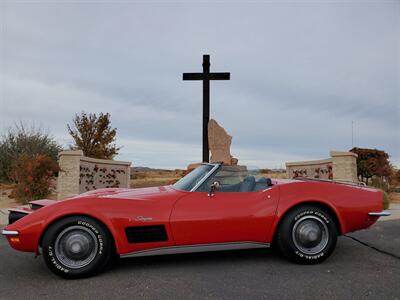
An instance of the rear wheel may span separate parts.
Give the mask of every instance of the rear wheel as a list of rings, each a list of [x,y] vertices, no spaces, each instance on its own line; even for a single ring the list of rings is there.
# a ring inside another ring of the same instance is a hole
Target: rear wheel
[[[66,278],[79,278],[91,276],[101,271],[108,263],[113,252],[113,240],[106,228],[97,221],[88,217],[80,216],[73,216],[62,219],[50,226],[43,238],[43,253],[45,262],[52,272],[60,276]]]
[[[278,229],[277,238],[277,244],[282,254],[286,257],[295,262],[303,264],[313,264],[321,262],[329,257],[335,248],[337,239],[338,231],[334,220],[332,216],[324,210],[315,206],[301,206],[289,212],[284,218]]]

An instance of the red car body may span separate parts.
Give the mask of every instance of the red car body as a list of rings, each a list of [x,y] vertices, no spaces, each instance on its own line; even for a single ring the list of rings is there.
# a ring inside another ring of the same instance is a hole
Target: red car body
[[[178,190],[172,186],[134,189],[105,189],[89,192],[74,198],[61,201],[42,200],[33,202],[33,206],[41,208],[36,210],[24,210],[20,212],[28,215],[7,226],[3,233],[17,232],[17,238],[11,234],[6,234],[10,244],[16,250],[38,253],[44,232],[53,223],[67,216],[76,215],[84,215],[99,221],[105,225],[112,235],[117,253],[122,256],[150,249],[157,249],[166,247],[239,242],[248,242],[268,244],[272,242],[280,222],[287,212],[300,205],[310,203],[322,207],[333,215],[337,222],[340,235],[369,227],[379,218],[370,212],[381,212],[383,195],[381,191],[363,186],[349,185],[341,183],[306,180],[273,180],[270,188],[261,191],[239,193],[231,192],[221,193],[217,192],[211,197],[205,192],[194,192]],[[167,234],[167,239],[162,241],[131,243],[127,239],[126,228],[152,225],[163,225]]]

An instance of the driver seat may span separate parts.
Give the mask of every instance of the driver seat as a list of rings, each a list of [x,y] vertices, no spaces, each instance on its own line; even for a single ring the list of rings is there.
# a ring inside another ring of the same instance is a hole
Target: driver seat
[[[272,186],[272,182],[270,178],[262,177],[256,182],[255,189],[255,191],[261,191],[266,189],[271,186]]]

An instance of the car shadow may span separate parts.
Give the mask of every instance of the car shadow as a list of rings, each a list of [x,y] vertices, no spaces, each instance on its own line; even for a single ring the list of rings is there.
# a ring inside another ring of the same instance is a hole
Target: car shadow
[[[204,265],[204,264],[216,266],[215,265],[221,266],[239,262],[244,263],[248,262],[255,263],[259,262],[264,263],[269,260],[280,261],[283,263],[289,263],[280,256],[277,252],[272,249],[251,249],[247,250],[238,250],[220,251],[196,253],[163,255],[142,257],[124,258],[119,259],[116,263],[111,266],[111,269],[119,270],[136,268],[135,269],[161,268],[182,267]]]

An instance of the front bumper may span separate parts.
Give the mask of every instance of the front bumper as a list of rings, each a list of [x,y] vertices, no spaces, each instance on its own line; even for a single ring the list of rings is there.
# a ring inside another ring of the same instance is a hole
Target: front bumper
[[[369,212],[368,215],[370,216],[379,217],[386,216],[390,216],[391,214],[390,212],[386,211],[382,211],[378,212]]]
[[[28,232],[29,233],[25,232],[27,231],[21,232],[18,230],[10,230],[6,228],[7,229],[1,230],[1,234],[6,237],[10,245],[13,249],[25,252],[32,252],[37,253],[36,235],[34,233],[33,237],[32,234]]]
[[[2,230],[1,234],[5,236],[18,236],[19,234],[19,232],[18,231],[8,230]]]

